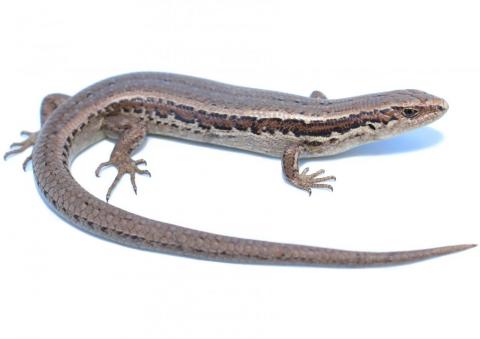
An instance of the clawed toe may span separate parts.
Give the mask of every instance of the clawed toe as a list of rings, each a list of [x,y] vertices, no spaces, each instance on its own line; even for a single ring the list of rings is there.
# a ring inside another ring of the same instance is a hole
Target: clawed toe
[[[10,146],[11,150],[5,153],[4,156],[4,160],[5,160],[10,156],[12,155],[21,153],[27,149],[35,144],[37,138],[38,132],[33,132],[23,131],[22,130],[21,135],[27,135],[27,139],[23,140],[25,141],[12,143]],[[26,170],[26,165],[27,167],[28,163],[32,158],[31,154],[25,160],[22,165],[23,169]]]
[[[24,161],[22,164],[22,167],[25,172],[28,164],[32,159],[32,155],[29,155]]]
[[[302,153],[306,150],[306,146],[303,144],[293,144],[286,147],[282,156],[282,164],[284,175],[290,183],[296,187],[306,191],[311,194],[313,188],[324,188],[333,191],[333,187],[331,185],[322,183],[326,181],[335,180],[334,176],[321,176],[326,172],[322,169],[321,169],[309,174],[309,168],[307,167],[300,171],[298,162]]]
[[[308,174],[309,168],[307,167],[300,173],[299,173],[297,178],[295,178],[294,182],[296,186],[307,191],[310,195],[313,188],[324,188],[333,191],[333,187],[331,185],[322,183],[326,181],[336,180],[335,176],[331,176],[319,177],[326,172],[322,169],[317,171],[311,174]]]
[[[100,177],[100,173],[103,169],[103,168],[107,167],[111,165],[113,165],[111,161],[106,161],[108,162],[104,162],[100,164],[99,164],[95,171],[95,175],[98,177]]]
[[[316,183],[327,181],[333,180],[334,182],[336,179],[336,177],[334,176],[326,176],[324,177],[314,178],[313,182]]]
[[[142,175],[146,175],[150,177],[151,177],[151,173],[147,170],[141,170],[137,169],[136,172],[137,173]]]
[[[151,173],[147,170],[143,170],[138,168],[138,165],[147,165],[147,164],[146,160],[142,159],[140,159],[135,161],[135,172],[142,175],[149,175],[147,176],[151,177]]]
[[[108,202],[110,198],[112,191],[116,187],[120,180],[125,174],[129,174],[132,187],[136,195],[137,193],[137,186],[135,180],[135,174],[147,175],[151,178],[151,173],[147,170],[138,169],[138,165],[146,165],[146,161],[143,159],[137,160],[133,160],[128,157],[120,157],[100,164],[95,171],[96,176],[99,177],[102,169],[109,166],[113,166],[117,168],[118,173],[109,188],[106,195],[106,201]]]
[[[313,187],[311,188],[322,188],[327,189],[331,191],[333,191],[333,186],[328,184],[315,184],[311,186]],[[311,195],[311,192],[310,193]]]
[[[312,174],[308,175],[308,177],[312,178],[316,178],[316,177],[325,173],[325,170],[321,169],[317,171]],[[308,167],[307,168],[308,170]]]

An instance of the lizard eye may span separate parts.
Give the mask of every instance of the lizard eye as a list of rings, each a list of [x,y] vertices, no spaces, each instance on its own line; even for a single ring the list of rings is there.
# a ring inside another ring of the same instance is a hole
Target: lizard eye
[[[416,116],[418,114],[418,110],[417,109],[409,108],[404,108],[403,111],[403,115],[408,118],[412,118]]]

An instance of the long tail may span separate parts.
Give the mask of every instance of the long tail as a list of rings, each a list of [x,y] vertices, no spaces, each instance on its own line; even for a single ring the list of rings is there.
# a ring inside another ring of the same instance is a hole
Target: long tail
[[[400,252],[364,252],[348,251],[291,244],[278,243],[229,237],[195,230],[153,220],[133,214],[101,201],[86,191],[77,183],[61,160],[47,158],[54,152],[41,152],[40,156],[34,153],[34,170],[40,190],[55,210],[73,223],[88,232],[127,246],[184,256],[212,260],[258,264],[264,264],[360,267],[403,264],[423,260],[472,248],[475,244],[467,244]],[[50,164],[49,168],[44,164]]]
[[[49,162],[56,166],[53,176],[44,164],[48,162],[34,157],[34,168],[40,190],[55,209],[73,223],[90,233],[132,247],[196,258],[233,262],[297,265],[363,267],[370,266],[403,264],[422,260],[461,251],[474,247],[474,244],[467,244],[400,252],[364,252],[348,251],[291,244],[278,243],[229,237],[195,230],[149,219],[128,212],[101,201],[83,189],[74,179],[65,167],[55,161]]]
[[[52,202],[54,208],[75,224],[88,232],[127,246],[200,259],[257,264],[362,267],[405,264],[465,250],[477,246],[473,244],[457,245],[410,251],[390,252],[365,252],[349,251],[291,244],[277,243],[224,236],[195,230],[153,220],[136,215],[107,204],[91,195],[79,186],[68,173],[64,182],[65,187],[76,188],[64,191],[62,199],[55,202],[45,189],[41,189],[48,200]],[[43,186],[42,180],[38,180],[41,187],[49,187]],[[67,202],[76,201],[74,205]],[[69,212],[67,208],[74,209]],[[91,208],[80,208],[87,206]]]
[[[91,225],[84,225],[83,229],[127,246],[194,258],[230,262],[257,264],[295,265],[312,266],[325,266],[364,267],[388,265],[396,265],[410,263],[462,251],[477,246],[473,244],[465,244],[409,251],[389,252],[368,252],[350,251],[309,246],[261,241],[224,236],[195,230],[144,218],[134,215],[135,225],[128,227],[122,227],[119,221],[99,229]],[[132,220],[132,214],[108,205],[107,206],[115,209],[115,214],[123,219],[127,218]]]
[[[126,244],[151,250],[196,258],[230,262],[235,262],[255,264],[272,264],[283,265],[365,267],[407,264],[465,250],[477,246],[473,244],[465,244],[409,251],[387,252],[367,252],[351,251],[282,243],[277,243],[229,237],[187,229],[182,227],[155,222],[156,226],[162,228],[166,227],[177,234],[169,240],[176,240],[174,241],[154,242],[142,242],[135,244]]]
[[[202,259],[255,264],[272,264],[283,265],[365,267],[407,264],[465,250],[477,246],[473,244],[465,244],[409,251],[387,252],[368,252],[350,251],[291,244],[269,242],[223,236],[194,230],[154,221],[156,231],[162,229],[159,241],[140,241],[130,238],[133,242],[126,240],[130,237],[123,233],[121,242],[127,245],[167,253]],[[113,240],[118,242],[118,234],[115,234]],[[165,234],[173,234],[167,238]]]

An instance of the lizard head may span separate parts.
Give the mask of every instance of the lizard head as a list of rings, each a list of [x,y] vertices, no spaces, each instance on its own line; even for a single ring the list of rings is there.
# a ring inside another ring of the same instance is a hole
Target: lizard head
[[[436,120],[445,114],[449,107],[445,100],[421,91],[409,89],[393,91],[330,101],[335,108],[332,112],[332,116],[339,114],[329,126],[334,126],[334,133],[330,134],[328,145],[323,141],[314,140],[307,148],[307,153],[314,155],[323,155],[340,153],[356,146],[377,140],[391,137],[413,129],[421,127]]]
[[[423,126],[436,120],[445,114],[448,109],[448,103],[443,99],[418,90],[405,90],[399,91],[391,92],[391,100],[386,106],[386,111],[396,123],[392,125],[391,132],[394,134],[398,134],[402,132]]]

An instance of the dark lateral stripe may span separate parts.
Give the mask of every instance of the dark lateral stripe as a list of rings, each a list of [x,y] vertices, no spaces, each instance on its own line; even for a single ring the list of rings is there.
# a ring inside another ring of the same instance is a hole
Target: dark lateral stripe
[[[312,121],[308,123],[302,120],[296,119],[264,118],[260,118],[248,116],[240,116],[223,114],[201,110],[196,110],[194,107],[182,104],[177,104],[169,100],[165,103],[161,100],[141,100],[141,98],[137,98],[130,100],[123,100],[109,105],[106,110],[109,113],[131,112],[139,114],[144,112],[149,113],[154,112],[155,117],[159,119],[164,119],[170,116],[171,117],[186,124],[198,124],[199,127],[206,130],[214,129],[226,131],[235,129],[241,131],[245,131],[249,130],[253,133],[259,135],[265,133],[273,134],[277,131],[284,134],[292,133],[296,136],[317,136],[328,137],[334,132],[342,134],[362,126],[370,126],[374,123],[379,123],[386,124],[391,121],[397,119],[391,110],[387,110],[368,112],[361,112],[340,118]]]

